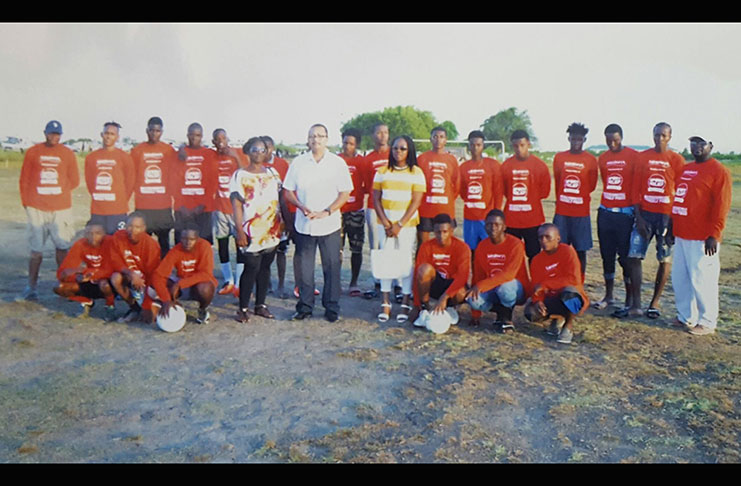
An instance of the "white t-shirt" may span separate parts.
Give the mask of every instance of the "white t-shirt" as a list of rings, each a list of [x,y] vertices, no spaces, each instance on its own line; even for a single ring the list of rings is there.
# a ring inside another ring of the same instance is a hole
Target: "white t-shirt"
[[[293,160],[286,175],[283,187],[288,190],[295,191],[299,201],[313,211],[320,212],[329,207],[337,198],[340,192],[351,192],[354,186],[347,165],[343,159],[327,150],[319,162],[315,161],[311,152],[300,155]],[[339,230],[341,226],[341,212],[337,210],[327,217],[313,220],[309,220],[301,210],[296,210],[295,227],[300,234],[315,236],[324,236]]]
[[[275,247],[280,243],[281,229],[281,224],[279,200],[279,193],[281,189],[281,182],[278,174],[273,168],[267,168],[265,173],[252,173],[244,169],[239,169],[232,175],[229,185],[229,195],[235,194],[242,204],[243,212],[243,228],[250,240],[246,252],[258,252],[264,249]]]

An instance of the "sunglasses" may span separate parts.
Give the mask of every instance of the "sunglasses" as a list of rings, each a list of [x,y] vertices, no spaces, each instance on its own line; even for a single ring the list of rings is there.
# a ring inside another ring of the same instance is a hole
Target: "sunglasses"
[[[263,147],[262,148],[258,147],[253,147],[248,151],[251,153],[266,153],[267,151],[267,149]]]

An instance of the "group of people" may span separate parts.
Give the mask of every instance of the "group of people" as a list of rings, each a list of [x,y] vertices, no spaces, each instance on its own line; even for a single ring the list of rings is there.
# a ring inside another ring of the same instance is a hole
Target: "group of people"
[[[698,335],[715,332],[718,310],[719,244],[731,201],[731,173],[710,155],[713,143],[701,137],[691,137],[692,164],[668,148],[672,128],[664,122],[654,126],[654,147],[640,153],[622,144],[622,128],[612,123],[603,130],[608,149],[597,158],[583,149],[588,129],[577,122],[567,128],[570,149],[554,156],[552,176],[545,162],[532,154],[528,132],[516,129],[509,137],[514,155],[502,163],[484,155],[485,135],[477,130],[467,136],[471,159],[461,164],[446,150],[447,132],[442,126],[431,130],[432,149],[417,156],[414,140],[401,134],[390,141],[388,126],[380,122],[373,129],[374,150],[365,156],[357,152],[363,135],[353,129],[342,133],[342,152],[336,155],[328,150],[328,130],[319,123],[309,128],[307,150],[290,163],[275,156],[271,137],[252,137],[240,150],[230,147],[224,129],[213,131],[213,149],[202,147],[203,129],[197,122],[188,127],[188,144],[176,149],[160,141],[163,121],[155,116],[147,124],[147,140],[127,153],[115,147],[120,127],[115,121],[104,124],[103,147],[85,157],[85,179],[92,199],[90,219],[82,239],[71,245],[70,192],[80,183],[74,154],[60,144],[61,124],[51,120],[45,130],[46,141],[27,151],[21,175],[21,200],[28,214],[31,254],[25,298],[34,298],[44,240],[53,238],[59,267],[57,293],[81,301],[86,313],[96,298],[105,298],[110,318],[116,293],[130,305],[124,320],[167,313],[185,288],[200,303],[198,321],[208,322],[208,307],[215,294],[239,296],[238,321],[248,322],[250,314],[273,318],[264,302],[270,286],[270,267],[278,255],[278,296],[285,298],[286,250],[290,240],[296,245],[293,262],[298,302],[291,320],[301,320],[313,315],[315,298],[314,265],[318,246],[325,280],[321,301],[328,322],[339,319],[341,253],[347,238],[351,255],[350,296],[383,297],[378,320],[386,323],[392,316],[392,295],[401,306],[395,321],[422,324],[426,315],[447,312],[457,322],[456,306],[465,302],[472,308],[472,324],[477,325],[483,312],[496,312],[495,325],[503,332],[512,332],[514,306],[525,305],[525,317],[532,321],[551,320],[548,329],[562,343],[572,342],[574,319],[591,304],[583,288],[588,251],[592,246],[590,202],[600,176],[604,186],[596,221],[605,282],[605,297],[592,305],[600,310],[614,304],[615,257],[623,269],[627,300],[613,312],[614,317],[660,316],[660,297],[671,272],[677,303],[676,325]],[[397,277],[376,279],[375,287],[362,292],[358,285],[366,230],[373,258],[385,258],[391,245],[403,257]],[[640,302],[642,263],[651,239],[656,239],[658,268],[653,297],[645,313]],[[220,290],[213,274],[212,235],[216,237],[224,282]],[[546,223],[542,203],[549,195],[554,178],[556,207],[553,223]],[[454,237],[456,198],[463,200],[463,240]],[[237,247],[236,278],[230,269],[228,239],[232,236]],[[169,248],[169,230],[174,229],[177,246]],[[136,211],[128,215],[128,202],[133,192]],[[248,310],[254,288],[255,307]]]

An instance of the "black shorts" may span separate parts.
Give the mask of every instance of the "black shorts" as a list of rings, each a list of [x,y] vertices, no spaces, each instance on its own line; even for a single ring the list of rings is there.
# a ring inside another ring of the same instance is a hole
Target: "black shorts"
[[[117,231],[126,228],[127,218],[127,213],[121,213],[123,214],[106,215],[91,214],[90,220],[88,221],[87,225],[92,224],[98,224],[104,227],[106,234],[111,235]]]
[[[438,299],[445,293],[452,283],[453,283],[454,279],[449,279],[443,278],[440,273],[436,272],[435,278],[431,285],[430,290],[430,297],[434,299]]]
[[[428,232],[434,232],[433,218],[420,217],[420,222],[417,226],[417,231]],[[455,229],[457,226],[457,222],[455,218],[452,218],[452,227]]]
[[[136,209],[144,215],[147,226],[147,230],[149,233],[153,233],[161,231],[168,231],[174,228],[174,221],[171,209],[168,208],[164,209]]]
[[[85,282],[79,283],[79,295],[93,299],[104,299],[105,297],[97,283]],[[113,287],[110,288],[113,289]]]
[[[174,224],[176,244],[180,242],[180,234],[187,224],[193,222],[199,229],[199,236],[213,244],[212,231],[212,212],[205,211],[199,214],[192,214],[185,216],[181,211],[174,211]]]
[[[342,232],[341,236],[342,240],[341,244],[341,248],[344,248],[346,237],[349,241],[349,246],[352,253],[362,253],[362,250],[365,237],[365,214],[363,209],[358,211],[350,211],[342,213]]]
[[[540,252],[540,244],[538,240],[538,231],[539,225],[534,227],[526,228],[515,228],[507,227],[506,232],[524,241],[527,258],[531,259]]]

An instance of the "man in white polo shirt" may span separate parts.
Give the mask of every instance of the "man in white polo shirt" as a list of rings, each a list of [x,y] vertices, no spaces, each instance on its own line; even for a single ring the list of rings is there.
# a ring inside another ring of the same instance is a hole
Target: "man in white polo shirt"
[[[352,180],[346,164],[343,159],[327,150],[328,132],[324,125],[316,124],[309,129],[308,144],[310,151],[295,158],[290,166],[283,185],[286,200],[297,207],[295,223],[295,234],[296,252],[293,258],[298,258],[301,271],[298,278],[299,298],[292,320],[302,320],[312,315],[314,304],[314,277],[316,249],[319,247],[324,278],[322,304],[325,309],[325,319],[334,323],[339,317],[340,277],[341,262],[340,255],[341,239],[340,235],[341,221],[340,208],[346,203],[353,188]]]

